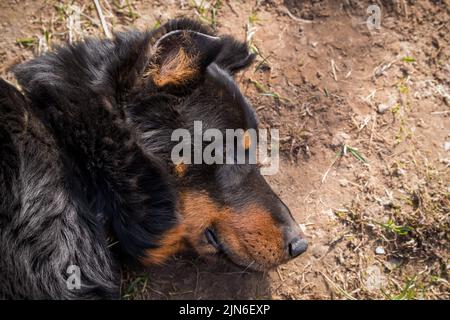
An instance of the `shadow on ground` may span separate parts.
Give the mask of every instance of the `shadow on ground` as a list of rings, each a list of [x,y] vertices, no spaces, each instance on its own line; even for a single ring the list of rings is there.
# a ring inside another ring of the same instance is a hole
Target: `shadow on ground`
[[[213,261],[209,261],[196,257],[190,253],[172,259],[164,265],[147,268],[138,268],[131,271],[125,272],[127,279],[122,279],[122,297],[129,299],[223,299],[269,299],[271,295],[269,279],[266,273],[252,271],[235,265],[223,258],[218,258]]]

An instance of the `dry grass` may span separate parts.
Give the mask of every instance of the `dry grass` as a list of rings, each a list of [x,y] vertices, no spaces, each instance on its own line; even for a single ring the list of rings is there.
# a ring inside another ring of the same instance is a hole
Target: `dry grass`
[[[396,191],[389,195],[372,193],[363,189],[345,209],[339,209],[335,211],[336,216],[346,227],[346,232],[347,245],[354,249],[355,255],[347,258],[353,261],[370,257],[379,262],[387,277],[383,290],[376,295],[363,287],[356,295],[361,298],[369,298],[373,297],[395,299],[428,298],[435,299],[450,298],[448,278],[448,264],[450,220],[448,212],[450,205],[450,198],[442,172],[430,167],[425,163],[416,163],[414,170],[418,174],[419,184],[406,178],[394,178]],[[360,269],[350,268],[349,277],[354,276],[354,288],[362,287],[358,279],[365,279],[364,271],[358,263]],[[369,197],[382,208],[378,213],[372,212],[362,205],[360,197]],[[375,248],[382,248],[384,259],[378,259],[374,254]],[[397,175],[398,166],[394,163],[391,167],[393,175]],[[348,278],[344,278],[348,287]],[[407,165],[403,170],[410,169]]]

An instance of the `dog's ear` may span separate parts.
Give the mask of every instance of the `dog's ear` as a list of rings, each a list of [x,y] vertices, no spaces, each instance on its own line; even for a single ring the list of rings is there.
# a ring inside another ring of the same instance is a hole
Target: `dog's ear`
[[[218,37],[204,33],[200,30],[195,30],[183,29],[170,31],[157,40],[153,47],[153,55],[144,75],[151,78],[157,87],[162,88],[167,86],[172,87],[176,87],[185,86],[201,78],[208,66],[213,62],[232,75],[241,70],[248,67],[254,60],[255,55],[250,52],[246,43],[238,41],[230,36],[224,36]]]
[[[168,86],[174,87],[184,86],[196,81],[203,75],[208,65],[214,61],[220,54],[223,44],[221,38],[190,30],[176,30],[168,33],[161,37],[154,45],[154,53],[146,70],[144,76],[151,78],[156,86],[160,88]]]
[[[220,53],[217,57],[214,62],[223,69],[227,71],[231,74],[235,74],[237,72],[250,66],[254,60],[256,55],[250,52],[248,47],[246,43],[235,40],[232,36],[225,36],[221,38],[223,45]]]

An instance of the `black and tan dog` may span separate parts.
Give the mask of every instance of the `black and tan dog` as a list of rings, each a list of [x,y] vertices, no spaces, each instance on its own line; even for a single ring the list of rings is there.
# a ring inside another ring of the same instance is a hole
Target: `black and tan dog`
[[[155,31],[118,33],[114,40],[87,40],[76,45],[63,47],[15,67],[14,72],[24,91],[24,95],[4,81],[0,82],[0,298],[118,298],[118,282],[114,259],[107,243],[107,236],[111,234],[118,240],[121,250],[130,257],[146,265],[161,263],[187,245],[192,247],[201,255],[223,254],[238,264],[258,270],[271,268],[305,251],[307,244],[288,209],[274,193],[261,175],[258,166],[250,164],[232,165],[174,165],[169,157],[176,142],[170,140],[172,131],[179,128],[192,129],[194,120],[202,120],[205,127],[221,129],[257,128],[256,116],[232,79],[233,74],[249,65],[253,59],[246,46],[227,36],[218,37],[205,27],[189,20],[182,19],[171,21]],[[81,288],[69,288],[66,283],[67,269],[72,264],[81,269]]]

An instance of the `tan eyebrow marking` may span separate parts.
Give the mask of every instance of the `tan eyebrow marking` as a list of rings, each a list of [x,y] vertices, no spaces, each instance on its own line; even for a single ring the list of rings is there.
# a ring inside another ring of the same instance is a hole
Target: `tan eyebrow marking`
[[[186,165],[184,163],[180,163],[176,165],[174,169],[177,176],[180,177],[184,176],[184,175],[186,171]]]
[[[252,143],[251,138],[251,136],[247,129],[243,135],[243,140],[242,142],[245,150],[248,150],[250,147]]]

